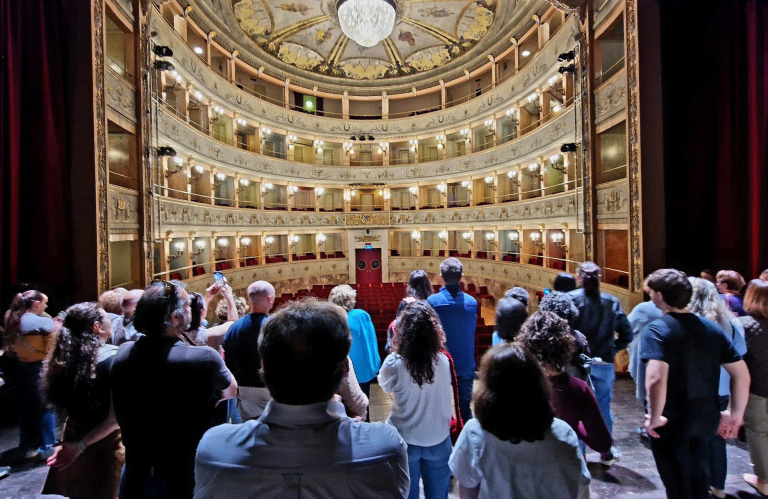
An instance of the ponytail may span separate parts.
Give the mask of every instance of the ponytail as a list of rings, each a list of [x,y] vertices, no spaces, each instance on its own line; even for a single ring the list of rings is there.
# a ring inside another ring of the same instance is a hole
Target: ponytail
[[[20,333],[20,326],[21,318],[34,303],[43,299],[43,294],[35,290],[29,290],[22,293],[17,293],[13,299],[10,307],[6,314],[5,332],[3,344],[4,348],[9,348],[14,344]]]

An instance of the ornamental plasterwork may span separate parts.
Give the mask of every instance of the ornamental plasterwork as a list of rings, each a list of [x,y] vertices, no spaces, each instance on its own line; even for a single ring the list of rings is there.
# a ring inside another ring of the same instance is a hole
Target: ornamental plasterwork
[[[131,21],[135,20],[134,19],[133,6],[131,0],[115,0],[115,2],[129,19]]]
[[[630,285],[633,292],[641,292],[643,279],[642,250],[641,190],[640,151],[640,128],[639,85],[637,43],[637,7],[636,0],[626,0],[625,13],[626,18],[625,49],[627,65],[627,80],[628,100],[627,104],[628,170],[630,221],[629,227],[630,251]]]
[[[593,27],[596,28],[604,22],[614,10],[614,8],[623,2],[623,0],[601,0],[599,1],[594,1],[595,6]]]
[[[597,217],[599,221],[604,222],[610,220],[626,223],[628,219],[629,207],[628,183],[626,179],[617,181],[604,185],[597,186]]]
[[[349,273],[348,259],[324,259],[322,260],[305,260],[297,262],[246,267],[225,272],[228,282],[234,290],[244,288],[256,280],[263,280],[274,282],[311,277],[315,284],[321,280],[321,276],[331,276]],[[204,293],[206,288],[211,285],[211,277],[208,275],[185,280],[186,288],[191,291]]]
[[[120,229],[123,234],[125,229],[131,229],[137,232],[139,227],[138,206],[138,196],[136,192],[131,190],[111,185],[109,188],[109,219],[110,233]]]
[[[133,123],[136,121],[135,96],[135,92],[133,88],[112,72],[111,68],[106,71],[106,85],[107,105],[122,117]]]
[[[196,90],[200,90],[205,96],[232,107],[243,118],[279,128],[345,139],[350,135],[370,132],[382,136],[390,141],[400,137],[412,137],[415,132],[426,130],[438,130],[448,127],[459,127],[488,117],[491,113],[501,111],[513,98],[522,99],[556,73],[559,66],[557,56],[561,53],[570,50],[576,45],[574,37],[579,31],[573,15],[543,50],[533,56],[531,61],[518,73],[481,97],[439,112],[427,113],[412,117],[382,120],[374,122],[346,120],[319,116],[293,111],[276,104],[262,100],[240,89],[207,67],[168,24],[155,18],[152,22],[152,30],[159,32],[155,40],[157,44],[170,46],[174,52],[172,62],[185,81],[193,83]]]
[[[94,90],[94,121],[96,176],[97,241],[99,262],[98,269],[98,289],[100,293],[109,289],[110,279],[108,194],[109,174],[107,158],[107,121],[106,114],[107,110],[105,65],[104,8],[104,2],[92,2],[92,24],[91,31],[94,60],[93,82]]]
[[[626,106],[626,75],[625,71],[621,71],[614,80],[613,78],[599,90],[595,96],[596,110],[596,116],[595,123],[598,124],[623,111]]]
[[[465,276],[474,276],[509,282],[510,286],[519,285],[540,290],[547,288],[552,288],[552,282],[560,271],[532,265],[465,258],[461,258]],[[425,257],[389,257],[390,274],[409,272],[416,269],[424,269],[431,273],[439,271],[439,265],[443,258]],[[601,290],[609,293],[620,299],[625,310],[629,307],[629,294],[628,290],[608,285],[601,285]]]
[[[162,230],[185,230],[208,227],[220,230],[229,228],[233,230],[265,228],[273,229],[366,227],[385,226],[392,227],[459,224],[459,223],[488,224],[503,222],[534,224],[547,221],[576,221],[576,192],[569,192],[540,199],[511,203],[505,205],[429,210],[362,213],[318,213],[274,211],[221,207],[192,202],[160,198],[159,225]]]
[[[215,140],[194,129],[172,114],[159,107],[157,111],[158,128],[161,142],[168,142],[180,155],[194,157],[196,161],[216,167],[267,176],[269,178],[291,180],[303,179],[319,183],[342,183],[365,178],[386,180],[391,184],[411,182],[415,179],[438,180],[470,174],[479,174],[535,159],[547,149],[565,142],[574,141],[574,107],[519,139],[514,140],[491,149],[466,156],[421,164],[375,167],[370,170],[345,166],[326,166],[298,163],[278,158],[267,157],[230,146]],[[365,171],[370,171],[366,178]]]

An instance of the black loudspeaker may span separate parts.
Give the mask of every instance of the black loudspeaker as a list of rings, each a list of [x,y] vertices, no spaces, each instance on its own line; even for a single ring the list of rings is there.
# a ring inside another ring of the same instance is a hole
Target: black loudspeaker
[[[370,229],[366,229],[366,234],[369,235],[370,233]]]

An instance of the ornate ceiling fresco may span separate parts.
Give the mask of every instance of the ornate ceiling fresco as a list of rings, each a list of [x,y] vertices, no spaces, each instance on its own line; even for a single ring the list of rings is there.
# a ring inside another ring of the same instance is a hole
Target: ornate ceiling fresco
[[[361,87],[372,80],[378,81],[379,90],[410,90],[412,85],[436,84],[439,78],[454,78],[469,70],[488,62],[487,55],[508,46],[510,37],[522,35],[533,26],[532,14],[544,12],[550,4],[545,0],[395,0],[397,17],[393,31],[388,38],[370,48],[363,47],[343,34],[336,13],[335,0],[183,0],[180,4],[193,6],[192,18],[206,29],[213,30],[226,45],[240,52],[240,58],[257,66],[264,65],[270,74],[318,84],[323,88]]]
[[[335,16],[334,0],[323,2],[316,0],[233,0],[234,15],[240,27],[264,51],[295,67],[337,77],[359,79],[377,79],[403,76],[440,67],[462,55],[484,37],[495,20],[496,0],[440,0],[403,2],[399,7],[401,14],[391,35],[382,42],[370,48],[362,47],[344,35]]]

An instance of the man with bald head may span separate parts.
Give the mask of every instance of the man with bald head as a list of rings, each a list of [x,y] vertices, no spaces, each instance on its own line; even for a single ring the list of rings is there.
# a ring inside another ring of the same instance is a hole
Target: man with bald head
[[[144,290],[140,289],[134,289],[125,293],[122,298],[122,304],[123,315],[117,318],[112,321],[112,329],[111,344],[118,346],[125,342],[137,340],[144,335],[136,331],[133,325],[133,320],[134,312],[139,301],[144,294]]]
[[[274,304],[275,296],[275,289],[271,284],[265,281],[256,281],[249,285],[247,292],[247,298],[250,304],[250,313],[236,321],[227,332],[223,344],[226,364],[239,383],[238,406],[243,421],[259,418],[271,396],[259,373],[261,366],[261,359],[258,349],[258,339],[262,326]]]

